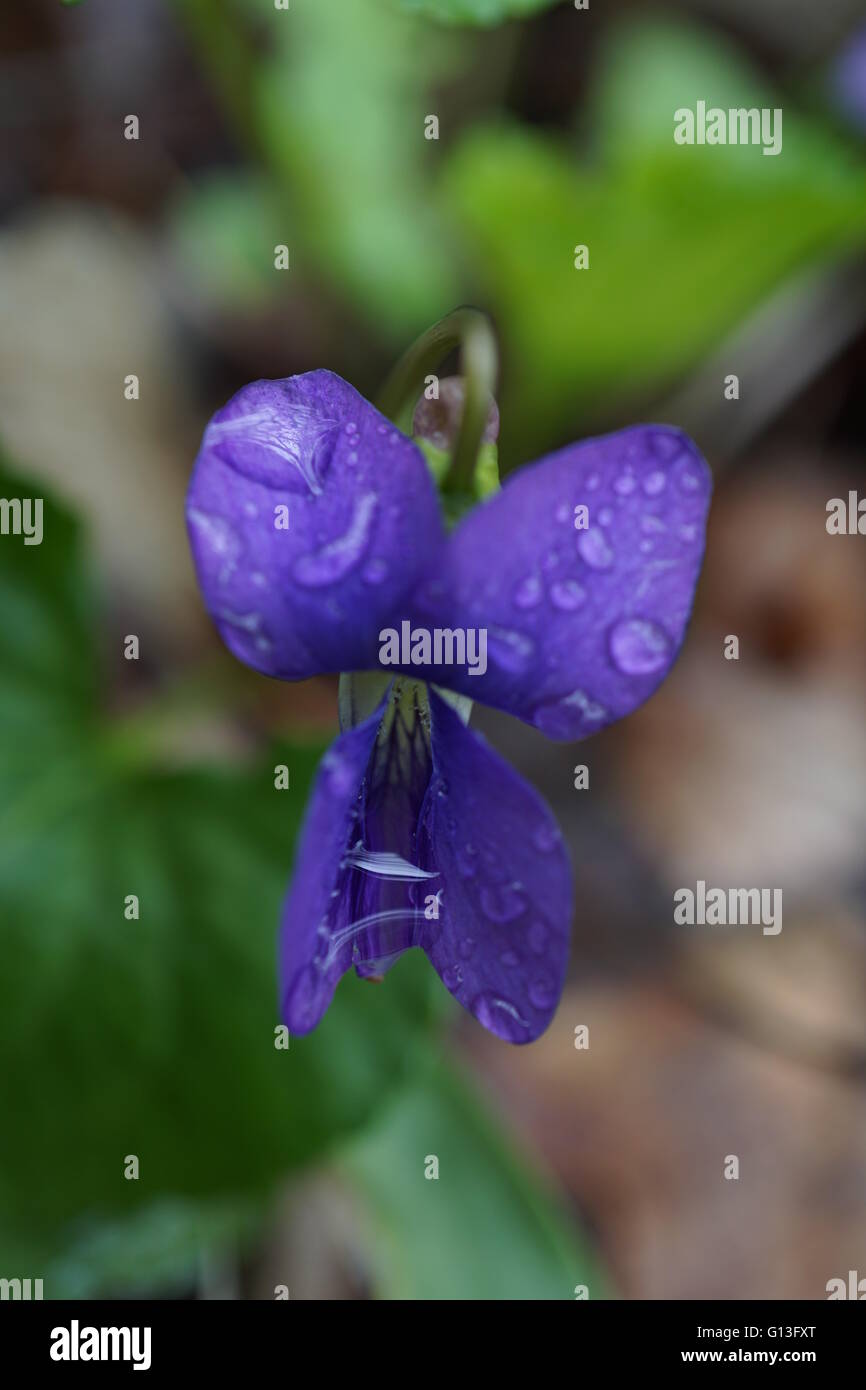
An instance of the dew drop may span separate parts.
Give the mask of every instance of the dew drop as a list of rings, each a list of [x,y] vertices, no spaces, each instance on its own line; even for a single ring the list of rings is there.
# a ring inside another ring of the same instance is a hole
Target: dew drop
[[[488,649],[493,659],[502,669],[517,674],[526,670],[534,654],[534,644],[528,637],[512,630],[500,628],[489,628],[488,633]]]
[[[598,516],[599,524],[604,527],[608,527],[612,523],[614,514],[610,507],[605,507],[600,510]]]
[[[307,587],[319,587],[336,581],[344,577],[359,563],[369,542],[373,520],[378,500],[375,494],[367,493],[358,498],[349,527],[343,535],[300,559],[294,567],[293,574],[297,581]]]
[[[542,598],[542,587],[540,579],[535,575],[529,575],[520,581],[513,592],[513,601],[516,607],[525,610],[536,606]]]
[[[613,484],[614,491],[620,496],[629,496],[635,489],[636,485],[636,481],[633,475],[627,474],[623,474]]]
[[[578,689],[562,699],[538,706],[533,713],[533,723],[544,733],[553,738],[572,738],[583,732],[584,726],[590,726],[588,732],[593,732],[608,715],[605,707],[591,700],[583,690]]]
[[[551,586],[550,596],[553,606],[562,611],[572,611],[582,605],[586,597],[586,591],[576,580],[558,581]]]
[[[577,545],[578,551],[585,562],[593,569],[607,569],[612,565],[614,557],[613,552],[606,538],[600,529],[590,529],[579,534]]]
[[[464,849],[458,849],[455,856],[458,872],[463,880],[474,878],[478,869],[475,860],[475,852],[471,846],[467,845]]]
[[[502,924],[516,920],[526,909],[526,899],[522,892],[513,885],[498,887],[488,885],[482,888],[480,895],[480,903],[482,911],[488,919],[498,924]]]
[[[482,1025],[498,1036],[503,1037],[511,1041],[524,1041],[530,1031],[530,1025],[521,1015],[513,1002],[489,992],[485,992],[476,996],[472,1002],[471,1009]]]
[[[235,570],[242,546],[239,538],[229,523],[224,518],[203,512],[196,508],[190,507],[187,511],[187,519],[200,537],[210,554],[219,564],[219,582],[225,582]]]
[[[539,977],[530,983],[529,990],[529,999],[533,1006],[539,1009],[548,1009],[555,1001],[557,992],[553,981],[548,977]]]
[[[383,582],[387,575],[388,571],[387,565],[382,559],[374,558],[365,565],[362,571],[362,579],[368,584],[373,585],[377,585]]]
[[[543,822],[536,828],[532,838],[533,843],[538,850],[543,853],[551,852],[560,843],[560,836],[558,831],[551,823]]]
[[[658,625],[643,619],[629,619],[618,622],[612,629],[610,635],[610,649],[613,662],[622,673],[629,675],[649,674],[665,667],[670,658],[671,643],[667,635]]]
[[[651,496],[659,495],[666,488],[666,478],[664,473],[660,471],[653,471],[646,476],[643,481],[643,490],[646,495]]]
[[[651,452],[662,461],[669,462],[681,452],[683,447],[683,440],[681,435],[675,431],[665,430],[657,430],[650,433],[648,441]]]
[[[446,967],[442,972],[442,980],[448,990],[452,992],[457,989],[462,980],[463,976],[460,968],[452,965]]]
[[[458,953],[462,960],[467,961],[471,958],[475,948],[475,940],[469,937],[461,939],[458,945]]]

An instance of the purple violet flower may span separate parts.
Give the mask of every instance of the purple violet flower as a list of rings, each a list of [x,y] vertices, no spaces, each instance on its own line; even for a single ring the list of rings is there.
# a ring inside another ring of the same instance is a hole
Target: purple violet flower
[[[670,427],[640,426],[564,448],[507,478],[502,488],[446,531],[432,474],[419,447],[334,373],[318,370],[290,379],[251,383],[215,415],[205,432],[188,493],[187,520],[197,575],[209,611],[231,652],[257,672],[298,681],[321,673],[372,673],[342,685],[340,734],[321,764],[298,849],[295,874],[281,914],[280,983],[283,1019],[292,1033],[305,1034],[321,1020],[346,969],[377,978],[410,946],[423,949],[448,990],[494,1034],[514,1044],[535,1040],[552,1018],[564,984],[573,896],[569,858],[547,804],[466,724],[472,699],[508,712],[557,739],[582,739],[633,710],[652,694],[672,666],[684,637],[702,557],[712,479],[689,437]]]

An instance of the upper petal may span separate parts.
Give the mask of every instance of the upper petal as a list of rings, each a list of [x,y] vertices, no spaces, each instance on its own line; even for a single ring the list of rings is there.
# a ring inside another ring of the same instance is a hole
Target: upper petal
[[[226,644],[237,657],[265,674],[297,680],[322,672],[370,668],[377,664],[378,634],[435,560],[444,535],[434,483],[418,448],[335,373],[317,371],[281,380],[256,382],[242,389],[213,418],[205,432],[188,491],[186,512],[192,553],[205,602]]]
[[[561,995],[567,963],[573,896],[569,859],[553,815],[539,795],[474,733],[435,692],[431,692],[433,776],[419,821],[419,845],[424,861],[434,863],[439,874],[434,885],[440,896],[439,917],[423,938],[424,949],[449,991],[493,1033],[512,1044],[533,1041],[549,1024]]]
[[[466,517],[449,538],[438,578],[424,582],[415,596],[410,617],[417,626],[487,630],[487,671],[480,675],[458,666],[427,673],[429,678],[523,718],[554,738],[582,738],[634,709],[654,691],[672,666],[683,640],[702,559],[711,487],[710,470],[690,438],[674,428],[644,425],[565,448],[512,475],[498,493]]]

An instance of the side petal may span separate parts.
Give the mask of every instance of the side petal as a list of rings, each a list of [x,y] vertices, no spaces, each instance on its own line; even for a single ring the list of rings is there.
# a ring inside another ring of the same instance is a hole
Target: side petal
[[[573,898],[569,859],[553,815],[540,796],[474,733],[436,693],[431,691],[433,776],[418,826],[423,858],[439,869],[439,919],[430,923],[422,945],[448,990],[489,1030],[509,1043],[532,1042],[549,1024],[563,989],[568,951]]]
[[[358,817],[363,781],[381,719],[381,708],[361,724],[339,736],[322,760],[297,846],[295,874],[282,910],[279,951],[280,994],[283,1020],[291,1032],[301,1036],[315,1027],[329,1006],[337,984],[352,960],[351,944],[345,949],[337,948],[331,929],[325,925],[340,881],[341,866]]]
[[[672,427],[636,427],[566,448],[510,476],[501,491],[467,516],[449,538],[439,576],[424,583],[415,596],[411,620],[417,626],[486,631],[487,665],[483,673],[466,665],[426,672],[427,678],[524,719],[555,739],[581,739],[633,710],[651,695],[671,668],[683,641],[702,560],[711,486],[710,470],[690,438]]]
[[[349,385],[331,372],[316,371],[282,380],[255,382],[238,392],[207,426],[188,491],[186,515],[196,573],[206,604],[227,646],[240,660],[267,675],[294,680],[320,673],[376,667],[380,631],[435,560],[444,537],[436,491],[420,450]]]

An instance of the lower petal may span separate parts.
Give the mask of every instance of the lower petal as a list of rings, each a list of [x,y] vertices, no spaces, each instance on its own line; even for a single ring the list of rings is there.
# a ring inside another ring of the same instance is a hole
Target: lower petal
[[[452,708],[431,691],[433,777],[421,815],[418,841],[439,872],[440,916],[424,949],[448,989],[488,1030],[510,1043],[526,1043],[538,1037],[550,1023],[562,991],[568,954],[573,893],[569,860],[557,823],[543,799],[473,732],[466,728]]]

